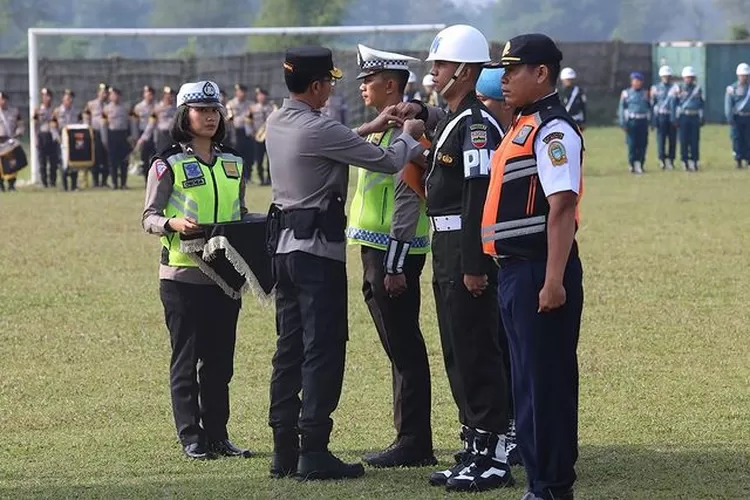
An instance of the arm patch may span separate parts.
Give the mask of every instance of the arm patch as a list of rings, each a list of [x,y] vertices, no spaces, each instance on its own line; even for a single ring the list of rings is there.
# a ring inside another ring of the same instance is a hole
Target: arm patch
[[[543,143],[548,144],[553,140],[559,140],[563,139],[564,135],[564,133],[562,132],[556,131],[550,133],[543,138]]]
[[[486,149],[470,149],[463,151],[464,177],[467,179],[489,176],[491,163],[492,153]]]

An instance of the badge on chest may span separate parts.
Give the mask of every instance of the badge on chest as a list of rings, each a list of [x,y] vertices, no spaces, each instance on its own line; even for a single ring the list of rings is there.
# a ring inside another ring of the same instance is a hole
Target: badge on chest
[[[183,183],[183,188],[189,188],[204,185],[206,184],[205,176],[198,162],[187,162],[183,164],[183,171],[186,179]]]

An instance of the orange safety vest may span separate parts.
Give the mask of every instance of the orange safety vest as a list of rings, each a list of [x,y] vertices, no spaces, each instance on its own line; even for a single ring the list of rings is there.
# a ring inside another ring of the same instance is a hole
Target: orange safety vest
[[[424,178],[425,166],[411,161],[405,167],[402,173],[402,177],[405,183],[420,196],[423,201],[425,198],[425,185]],[[419,141],[426,150],[430,149],[431,145],[430,141],[423,136],[422,136]]]
[[[492,158],[490,183],[485,203],[482,221],[482,241],[484,253],[495,257],[506,256],[530,259],[545,258],[547,253],[547,216],[549,212],[549,206],[538,176],[538,171],[534,145],[539,128],[545,123],[538,112],[527,115],[521,115],[506,134]],[[581,181],[576,209],[576,225],[579,221],[578,203],[583,193],[583,176]]]

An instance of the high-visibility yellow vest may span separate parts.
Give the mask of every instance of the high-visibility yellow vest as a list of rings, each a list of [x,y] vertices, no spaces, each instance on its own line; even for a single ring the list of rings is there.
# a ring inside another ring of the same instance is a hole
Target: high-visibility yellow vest
[[[390,241],[391,223],[394,209],[395,193],[395,186],[392,174],[378,173],[360,169],[355,193],[351,204],[349,216],[350,224],[347,230],[349,243],[367,246],[381,250],[386,250]],[[426,215],[425,204],[422,200],[415,238],[410,243],[408,254],[426,254],[430,251],[429,228],[429,222]],[[369,135],[367,140],[380,146],[387,147],[391,140],[392,130]]]
[[[210,224],[237,221],[241,220],[240,201],[240,185],[242,181],[243,159],[225,151],[216,156],[214,167],[203,164],[194,156],[180,153],[164,158],[171,168],[174,179],[172,193],[165,211],[165,217],[188,217],[200,224]],[[168,256],[166,265],[177,267],[197,267],[188,255],[180,251],[180,238],[178,233],[171,233],[161,237],[161,242]]]

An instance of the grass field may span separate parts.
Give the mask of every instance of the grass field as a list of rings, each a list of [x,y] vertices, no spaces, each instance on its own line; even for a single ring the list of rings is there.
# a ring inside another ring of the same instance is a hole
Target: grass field
[[[369,469],[365,478],[344,483],[312,484],[267,479],[272,435],[267,425],[268,385],[275,334],[272,308],[262,308],[248,297],[241,315],[232,392],[231,438],[259,452],[255,458],[194,463],[183,458],[173,428],[168,389],[169,344],[158,296],[158,239],[143,233],[139,225],[143,196],[139,179],[128,192],[83,191],[75,194],[26,188],[13,195],[0,193],[0,429],[0,498],[371,498],[416,499],[444,497],[445,493],[426,484],[427,469],[380,471]],[[652,159],[649,174],[636,178],[627,173],[622,132],[614,128],[587,130],[586,186],[579,237],[584,265],[586,300],[580,348],[581,383],[579,479],[576,496],[581,499],[659,499],[750,498],[750,216],[750,171],[734,170],[726,127],[704,128],[702,173],[658,172]],[[360,263],[354,249],[349,258],[351,336],[342,402],[336,413],[331,449],[349,460],[391,443],[390,371],[360,295]],[[438,458],[446,464],[457,444],[456,412],[444,374],[431,292],[425,287],[422,321],[434,377],[433,426]],[[270,190],[256,186],[247,190],[250,209],[265,212]],[[482,495],[487,498],[519,499],[524,489],[520,487]],[[514,469],[521,485],[523,469]]]

